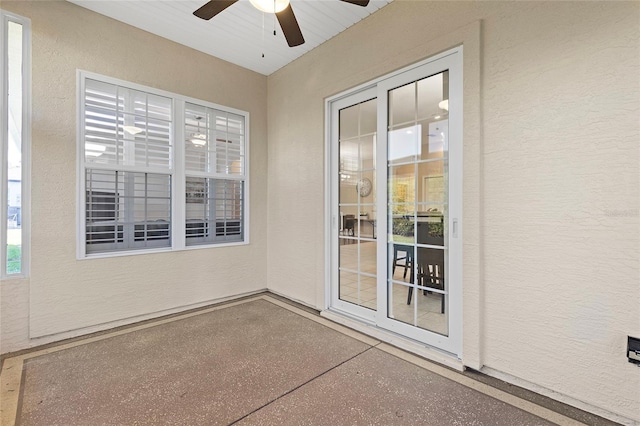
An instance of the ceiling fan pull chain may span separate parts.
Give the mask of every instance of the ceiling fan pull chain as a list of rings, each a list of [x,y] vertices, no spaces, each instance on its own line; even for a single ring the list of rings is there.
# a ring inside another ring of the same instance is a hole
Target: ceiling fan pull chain
[[[265,31],[265,14],[263,11],[262,16],[262,29],[261,33],[262,41],[262,58],[266,57],[265,56],[264,52],[265,48],[265,39],[264,35]]]

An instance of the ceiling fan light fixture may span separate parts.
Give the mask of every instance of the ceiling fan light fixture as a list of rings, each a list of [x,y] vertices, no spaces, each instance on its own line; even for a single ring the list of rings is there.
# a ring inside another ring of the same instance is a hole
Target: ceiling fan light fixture
[[[194,117],[197,123],[197,132],[191,134],[191,138],[189,140],[193,145],[197,147],[201,147],[205,146],[207,142],[207,138],[206,134],[201,133],[200,130],[200,121],[204,118],[201,116],[197,116],[195,117]]]
[[[87,142],[86,144],[85,142],[85,155],[89,157],[98,157],[102,155],[106,150],[106,146],[101,144]]]
[[[206,140],[206,135],[199,133],[194,133],[189,141],[196,146],[201,147],[205,145],[206,145],[207,141]]]
[[[130,134],[135,136],[136,135],[143,132],[144,130],[135,126],[125,126],[124,125],[123,130]]]
[[[277,13],[283,10],[289,5],[290,1],[288,0],[250,0],[251,4],[258,9],[263,12],[268,13]]]

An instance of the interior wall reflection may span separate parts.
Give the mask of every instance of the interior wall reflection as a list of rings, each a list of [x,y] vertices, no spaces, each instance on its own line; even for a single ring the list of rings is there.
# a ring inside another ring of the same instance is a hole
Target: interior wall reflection
[[[377,261],[376,232],[376,163],[377,99],[373,99],[339,110],[339,206],[340,221],[339,232],[339,299],[372,310],[377,310]]]
[[[446,281],[448,261],[447,256],[446,227],[448,215],[448,71],[446,71],[388,91],[388,210],[387,214],[389,234],[388,241],[389,264],[388,285],[388,314],[389,318],[444,335],[448,335],[447,285]]]

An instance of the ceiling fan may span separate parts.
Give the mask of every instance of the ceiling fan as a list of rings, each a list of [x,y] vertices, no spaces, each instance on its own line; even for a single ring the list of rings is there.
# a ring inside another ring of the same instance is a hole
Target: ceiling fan
[[[298,23],[290,4],[289,0],[250,0],[251,4],[258,9],[267,13],[275,13],[283,33],[289,46],[292,47],[303,44],[305,41]],[[194,12],[193,14],[201,19],[208,20],[220,13],[239,0],[211,0],[205,4]],[[364,7],[368,6],[369,0],[339,0],[344,2]]]

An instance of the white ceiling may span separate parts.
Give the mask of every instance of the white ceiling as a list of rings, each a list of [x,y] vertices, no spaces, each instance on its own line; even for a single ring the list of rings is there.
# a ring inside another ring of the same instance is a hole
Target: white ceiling
[[[306,42],[294,48],[288,47],[274,14],[264,14],[252,6],[248,0],[240,0],[207,22],[191,14],[209,0],[190,0],[170,1],[148,0],[67,0],[75,4],[155,34],[265,75],[270,74],[331,38],[392,1],[388,0],[371,0],[366,8],[335,0],[291,0],[291,4]],[[273,36],[274,24],[277,35]]]

